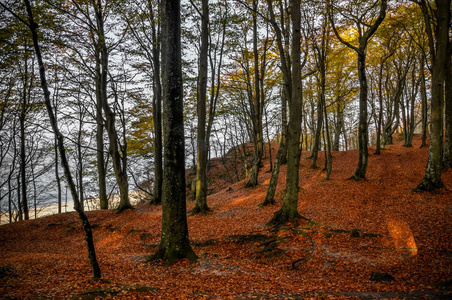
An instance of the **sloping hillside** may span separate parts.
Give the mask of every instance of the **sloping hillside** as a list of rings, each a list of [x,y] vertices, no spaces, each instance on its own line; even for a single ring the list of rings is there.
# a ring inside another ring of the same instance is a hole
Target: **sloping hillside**
[[[436,194],[410,192],[422,180],[428,149],[419,149],[420,141],[416,136],[413,148],[403,148],[401,142],[388,147],[378,156],[372,155],[374,148],[370,149],[367,181],[356,182],[347,180],[354,172],[358,157],[357,151],[335,152],[331,180],[323,181],[324,173],[319,169],[309,169],[308,153],[303,151],[300,172],[299,212],[306,218],[297,229],[292,226],[275,231],[265,225],[281,204],[285,179],[285,167],[282,168],[276,197],[277,205],[263,208],[257,206],[264,200],[270,176],[268,157],[264,162],[259,181],[260,185],[255,188],[244,188],[246,179],[232,184],[223,181],[220,187],[212,181],[211,190],[220,190],[208,197],[208,204],[214,210],[206,216],[188,216],[190,239],[199,259],[195,265],[184,260],[170,267],[160,263],[145,263],[144,256],[154,253],[160,240],[161,220],[161,207],[142,205],[120,214],[109,211],[87,212],[94,229],[94,236],[104,280],[95,282],[90,280],[91,273],[80,223],[74,212],[0,226],[0,298],[73,298],[92,299],[96,297],[141,299],[146,298],[244,299],[251,298],[318,298],[337,299],[360,298],[364,299],[405,298],[450,299],[452,294],[450,290],[452,275],[452,193],[446,189]],[[452,170],[443,175],[444,184],[452,189]],[[214,178],[215,168],[222,164],[212,164]],[[189,201],[187,209],[192,209],[193,203]],[[323,165],[323,153],[318,165]]]

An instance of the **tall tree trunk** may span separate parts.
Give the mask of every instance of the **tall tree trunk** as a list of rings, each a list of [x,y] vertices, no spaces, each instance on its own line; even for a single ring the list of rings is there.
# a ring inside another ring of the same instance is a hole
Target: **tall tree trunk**
[[[201,42],[200,61],[198,79],[197,106],[198,121],[197,132],[197,153],[196,176],[196,200],[194,208],[191,210],[191,214],[195,214],[200,213],[205,214],[210,210],[207,204],[207,156],[208,152],[206,140],[206,114],[207,92],[208,51],[209,45],[208,41],[209,33],[208,24],[209,26],[209,13],[208,0],[202,0],[201,33]]]
[[[340,137],[343,127],[343,114],[342,107],[340,101],[337,101],[336,108],[336,123],[334,129],[334,139],[332,147],[332,150],[337,151],[339,151],[340,147]]]
[[[45,69],[38,40],[38,35],[37,30],[38,26],[34,21],[31,5],[29,0],[24,0],[26,6],[29,22],[29,27],[32,34],[34,47],[39,67],[41,85],[44,95],[45,103],[46,107],[54,134],[58,141],[58,146],[66,178],[71,191],[74,203],[74,207],[78,214],[82,222],[85,233],[85,239],[87,243],[88,253],[93,273],[93,278],[101,278],[101,273],[100,268],[96,257],[94,243],[90,224],[85,214],[81,208],[76,189],[69,167],[69,165],[66,154],[66,149],[64,145],[64,137],[59,130],[51,103],[50,96],[50,92],[48,89],[46,78]]]
[[[280,144],[273,167],[271,177],[267,191],[266,197],[264,201],[260,206],[265,206],[275,204],[274,196],[275,194],[279,177],[280,167],[287,156],[287,126],[282,126],[281,135],[282,135]],[[282,96],[282,102],[287,102],[284,90]]]
[[[323,102],[321,98],[321,96],[318,101],[317,110],[317,124],[315,132],[314,141],[313,145],[312,152],[309,158],[312,158],[312,163],[310,167],[313,169],[317,168],[317,164],[316,166],[317,161],[319,148],[320,148],[321,134],[323,123]]]
[[[20,163],[21,185],[21,200],[19,203],[19,205],[23,211],[25,221],[29,219],[29,214],[27,194],[26,163],[27,165],[26,159],[25,138],[25,122],[27,106],[27,93],[29,81],[28,74],[28,64],[27,53],[25,53],[25,63],[23,89],[22,101],[21,105],[19,122],[20,124]],[[27,51],[27,46],[25,46],[25,51]]]
[[[104,23],[103,19],[104,15],[101,1],[97,0],[94,6],[95,16],[96,16],[97,30],[98,46],[100,50],[101,62],[101,93],[102,105],[105,115],[105,127],[110,141],[109,148],[110,154],[112,158],[113,167],[120,194],[120,202],[117,211],[120,212],[126,209],[130,209],[133,207],[130,203],[128,192],[128,185],[126,155],[126,149],[120,149],[120,143],[116,127],[115,126],[115,114],[110,107],[108,103],[107,87],[108,67],[108,52],[104,29]]]
[[[17,201],[18,215],[19,221],[23,221],[23,207],[21,197],[21,173],[19,170],[19,172],[17,175]]]
[[[104,154],[104,121],[102,115],[102,96],[101,69],[100,54],[98,49],[96,47],[96,74],[95,78],[96,84],[96,120],[97,124],[96,131],[96,149],[98,186],[99,191],[100,207],[102,209],[108,209],[108,201],[106,183],[105,157]]]
[[[268,224],[275,225],[284,224],[290,221],[297,223],[297,219],[300,215],[297,210],[299,186],[299,167],[301,152],[300,145],[300,141],[302,114],[302,97],[301,74],[301,50],[300,46],[301,34],[301,21],[300,0],[291,1],[292,31],[293,32],[292,39],[292,95],[289,99],[289,117],[287,143],[288,143],[287,170],[286,189],[281,209],[276,212]]]
[[[448,46],[448,53],[446,57],[445,70],[446,74],[445,75],[445,137],[444,141],[443,162],[443,170],[446,170],[452,168],[452,65],[451,61],[452,51],[452,41],[449,41]]]
[[[162,0],[162,53],[166,53],[162,58],[163,124],[163,129],[165,145],[164,150],[164,169],[162,203],[162,232],[161,241],[157,252],[152,258],[166,260],[171,264],[176,263],[179,259],[186,258],[192,261],[196,261],[197,257],[190,245],[189,241],[186,208],[185,183],[185,153],[183,111],[183,94],[181,58],[180,0]]]
[[[365,61],[366,57],[365,53],[358,53],[358,74],[360,86],[359,107],[359,118],[358,139],[359,159],[357,168],[354,174],[350,179],[356,180],[365,179],[366,175],[367,166],[368,160],[368,137],[367,114],[367,90],[368,92],[367,80],[365,72]]]
[[[257,18],[257,8],[258,0],[253,0],[253,42],[254,64],[254,73],[255,77],[254,86],[254,96],[250,104],[251,117],[253,126],[254,156],[253,165],[249,180],[246,186],[249,187],[253,187],[258,185],[258,174],[260,169],[263,152],[263,138],[262,115],[262,104],[260,91],[259,66],[258,41]]]
[[[267,4],[271,23],[275,32],[283,76],[283,85],[281,99],[281,126],[281,138],[279,150],[278,150],[266,196],[265,201],[260,205],[264,206],[275,203],[274,197],[279,177],[280,165],[287,163],[287,102],[292,96],[291,86],[292,86],[290,69],[289,66],[289,56],[287,53],[287,49],[283,44],[283,36],[281,30],[276,21],[271,0],[267,0]],[[290,19],[284,17],[284,11],[282,2],[280,2],[281,22],[282,29],[284,29],[285,20]],[[288,41],[287,39],[285,45],[287,46]]]
[[[421,96],[422,104],[421,102],[422,116],[422,122],[421,120],[422,126],[422,142],[421,147],[423,147],[427,146],[427,142],[428,118],[428,111],[427,94],[426,89],[425,68],[425,59],[424,55],[421,55],[420,71],[421,77]]]
[[[160,73],[160,30],[157,26],[153,8],[149,7],[152,25],[151,29],[153,45],[152,48],[152,55],[154,71],[153,74],[153,116],[155,136],[154,141],[154,185],[153,196],[150,204],[156,205],[161,204],[162,198],[163,170],[163,159],[162,154],[163,150],[162,131],[162,117],[161,113],[162,109],[162,91]],[[160,6],[158,6],[158,10],[160,11]]]
[[[376,150],[375,155],[379,155],[380,154],[381,146],[382,124],[383,118],[383,89],[382,85],[383,75],[383,69],[385,62],[395,53],[393,52],[392,52],[387,55],[384,56],[380,61],[379,73],[378,82],[378,93],[379,107],[379,111],[377,125],[377,129]]]
[[[450,0],[437,0],[436,3],[436,45],[433,45],[433,38],[429,38],[432,34],[428,32],[430,45],[431,52],[432,58],[432,83],[431,120],[430,143],[428,159],[426,168],[422,182],[418,185],[417,190],[433,191],[444,186],[441,179],[442,165],[443,137],[443,119],[444,91],[446,70],[444,66],[446,62],[446,58],[449,39],[448,35],[450,20]],[[429,18],[426,1],[420,3],[425,20]],[[426,28],[430,28],[430,22],[426,22]]]
[[[55,150],[55,175],[57,186],[57,191],[58,213],[61,214],[62,212],[62,202],[61,183],[61,179],[59,175],[59,167],[58,148],[58,142],[55,136],[54,140]],[[56,111],[55,114],[56,115],[57,115]],[[57,120],[54,121],[57,122]]]
[[[356,47],[343,39],[339,34],[334,24],[334,20],[331,7],[329,10],[329,15],[333,30],[337,38],[345,45],[356,52],[358,57],[358,75],[360,87],[359,102],[359,116],[358,139],[359,158],[357,168],[354,174],[350,179],[355,180],[365,179],[368,160],[368,141],[367,106],[367,99],[368,87],[366,75],[366,50],[368,42],[383,21],[386,15],[387,4],[387,0],[381,0],[379,14],[373,24],[363,24],[361,18],[357,18],[357,27],[359,32],[358,47]],[[330,2],[329,0],[326,6],[331,6]]]

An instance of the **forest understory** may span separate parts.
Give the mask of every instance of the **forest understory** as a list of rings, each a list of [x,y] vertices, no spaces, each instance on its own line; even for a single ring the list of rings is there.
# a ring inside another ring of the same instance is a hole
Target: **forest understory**
[[[147,257],[157,250],[161,232],[161,206],[139,205],[120,214],[110,210],[86,212],[92,225],[97,255],[102,272],[102,280],[93,281],[85,244],[83,229],[75,212],[67,213],[0,226],[0,299],[107,299],[111,298],[132,299],[237,299],[452,299],[452,192],[452,170],[443,174],[443,182],[447,188],[435,193],[412,193],[423,177],[429,148],[420,148],[420,136],[415,136],[412,148],[403,147],[400,139],[382,151],[381,155],[373,155],[375,148],[370,147],[367,181],[346,180],[354,173],[358,158],[358,150],[333,152],[333,168],[330,181],[325,181],[323,168],[311,169],[307,150],[302,153],[300,172],[299,212],[304,217],[298,226],[292,225],[282,228],[274,228],[266,226],[275,211],[281,206],[286,173],[282,166],[276,197],[277,205],[265,207],[258,206],[264,201],[270,177],[270,161],[267,153],[259,177],[259,186],[245,189],[246,179],[232,184],[226,184],[224,166],[218,159],[211,166],[209,173],[211,191],[218,191],[208,196],[208,204],[212,211],[206,215],[188,216],[189,234],[192,245],[199,258],[195,264],[184,259],[171,267],[161,262],[147,262]],[[323,152],[319,152],[318,166],[323,166]],[[188,202],[187,211],[193,207],[194,202]],[[273,156],[278,151],[274,143]]]

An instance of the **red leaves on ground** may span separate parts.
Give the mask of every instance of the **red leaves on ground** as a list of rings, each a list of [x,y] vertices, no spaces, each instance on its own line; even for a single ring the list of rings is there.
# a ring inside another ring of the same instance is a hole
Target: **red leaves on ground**
[[[416,137],[412,148],[403,148],[400,142],[383,150],[380,156],[369,155],[367,181],[357,182],[346,180],[354,171],[358,159],[357,151],[333,152],[333,170],[330,181],[323,181],[323,171],[309,169],[308,152],[303,152],[300,170],[299,213],[313,221],[300,220],[301,226],[294,228],[289,226],[276,233],[264,225],[281,205],[285,179],[285,167],[281,167],[281,176],[277,193],[277,205],[263,208],[257,207],[265,198],[269,176],[269,161],[267,157],[259,176],[260,185],[253,189],[244,188],[246,180],[229,185],[224,180],[208,188],[220,191],[207,197],[212,213],[188,217],[190,238],[196,253],[200,258],[196,265],[183,260],[170,267],[160,262],[145,263],[144,256],[155,252],[160,239],[161,221],[161,207],[142,205],[118,215],[110,211],[87,212],[93,228],[97,254],[105,281],[89,281],[91,274],[81,227],[74,212],[0,226],[0,296],[13,298],[66,297],[83,294],[95,297],[131,299],[153,298],[204,299],[214,297],[229,299],[239,296],[244,297],[270,298],[293,297],[343,299],[355,297],[366,291],[407,292],[413,290],[440,290],[436,284],[452,278],[452,209],[451,192],[443,190],[436,194],[410,192],[422,180],[428,149],[419,149],[420,141]],[[372,271],[387,272],[395,278],[395,282],[375,282],[369,280]],[[216,162],[211,169],[210,178],[216,178],[221,172],[222,164]],[[452,188],[452,170],[442,175],[445,185]],[[399,294],[393,293],[386,298],[397,298]],[[188,203],[187,211],[192,208],[193,203]],[[318,165],[323,165],[321,153]]]

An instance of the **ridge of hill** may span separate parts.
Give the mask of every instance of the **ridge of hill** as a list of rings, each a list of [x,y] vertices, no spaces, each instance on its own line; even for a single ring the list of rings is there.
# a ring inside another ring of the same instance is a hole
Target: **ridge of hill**
[[[309,152],[303,151],[300,169],[300,189],[298,210],[305,218],[298,227],[288,226],[277,232],[265,225],[281,205],[286,173],[283,165],[276,194],[277,205],[266,207],[257,206],[264,200],[270,177],[268,157],[264,159],[257,188],[245,188],[246,179],[233,183],[227,180],[209,186],[213,194],[208,196],[208,204],[213,211],[208,215],[188,216],[189,234],[194,250],[200,258],[195,265],[183,260],[171,267],[159,262],[145,263],[145,256],[155,252],[160,241],[161,223],[161,206],[139,205],[118,215],[111,211],[87,211],[93,230],[97,254],[104,280],[90,281],[91,273],[81,226],[75,213],[67,213],[0,226],[0,299],[68,298],[75,299],[115,298],[220,299],[275,298],[354,299],[409,298],[451,299],[452,269],[452,193],[446,188],[435,194],[410,192],[423,178],[428,148],[420,148],[420,138],[416,135],[412,148],[403,148],[400,140],[383,150],[381,155],[373,155],[374,148],[370,147],[367,180],[358,182],[347,180],[354,172],[358,158],[358,150],[333,152],[333,168],[330,181],[323,181],[324,173],[321,169],[310,169]],[[216,159],[211,165],[211,178],[222,174],[219,168],[228,164]],[[442,174],[446,187],[452,187],[452,170]],[[318,165],[323,167],[323,152],[320,152]],[[187,202],[187,211],[193,207],[194,202]]]

